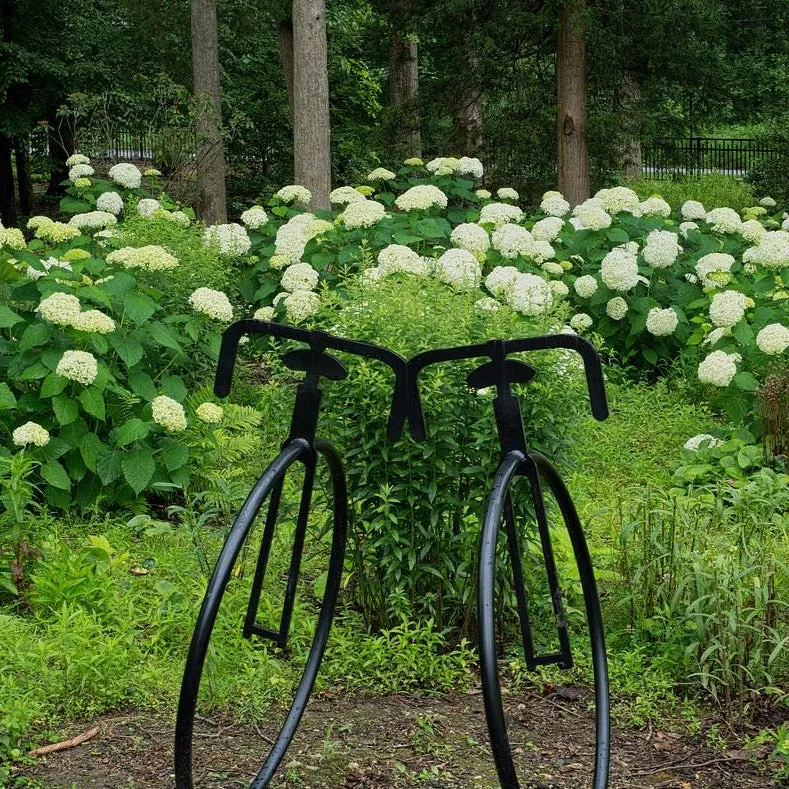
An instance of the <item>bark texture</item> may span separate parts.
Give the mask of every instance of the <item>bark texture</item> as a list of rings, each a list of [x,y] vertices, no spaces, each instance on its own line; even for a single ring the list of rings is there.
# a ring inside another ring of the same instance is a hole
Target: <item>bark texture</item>
[[[590,193],[589,164],[587,133],[587,108],[586,53],[584,31],[584,3],[579,0],[571,0],[560,7],[557,41],[556,74],[558,111],[557,142],[558,188],[571,205],[575,206],[588,198]]]
[[[30,216],[31,210],[31,189],[27,147],[27,140],[16,140],[15,145],[15,156],[17,175],[17,181],[20,213],[24,216]]]
[[[11,140],[0,132],[0,218],[6,226],[16,226],[17,212],[12,164],[12,155],[13,145]]]
[[[391,132],[393,153],[401,159],[412,157],[421,157],[422,153],[418,97],[419,72],[418,67],[418,46],[415,40],[406,34],[395,23],[391,30],[389,58],[390,64],[390,106],[392,113],[392,123]]]
[[[197,168],[200,211],[202,218],[209,224],[225,222],[227,217],[226,202],[226,168],[221,126],[221,102],[219,74],[217,0],[191,0],[191,29],[194,95],[197,109],[196,129],[197,137]]]
[[[642,157],[641,140],[638,116],[638,104],[640,100],[640,85],[636,76],[632,71],[624,70],[621,75],[616,91],[615,101],[620,132],[620,171],[626,178],[638,178],[642,176]]]
[[[470,41],[466,50],[469,54],[465,74],[458,82],[460,90],[456,93],[453,111],[453,137],[454,151],[460,156],[480,157],[483,152],[483,96],[479,76],[479,60],[473,50],[473,45]]]
[[[312,194],[311,208],[330,210],[331,169],[329,97],[325,0],[293,0],[293,42],[294,166],[296,182],[308,188]]]

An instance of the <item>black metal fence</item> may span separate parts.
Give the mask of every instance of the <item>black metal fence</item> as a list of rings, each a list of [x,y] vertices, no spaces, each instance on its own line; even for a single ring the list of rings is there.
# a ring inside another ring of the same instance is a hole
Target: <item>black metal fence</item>
[[[658,140],[644,143],[642,147],[642,172],[645,177],[661,180],[670,179],[678,175],[722,174],[732,176],[744,176],[758,164],[780,156],[779,151],[756,139],[734,139],[694,137]]]

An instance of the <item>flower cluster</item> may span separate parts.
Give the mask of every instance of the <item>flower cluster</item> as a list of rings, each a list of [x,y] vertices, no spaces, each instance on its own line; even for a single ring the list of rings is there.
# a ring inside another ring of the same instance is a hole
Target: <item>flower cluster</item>
[[[514,281],[520,272],[515,266],[497,266],[492,269],[485,280],[485,286],[496,298],[505,298],[511,288]]]
[[[682,249],[677,240],[677,236],[672,231],[654,230],[648,234],[643,253],[644,262],[656,269],[663,269],[671,267],[675,262]]]
[[[88,333],[99,334],[108,334],[114,331],[116,327],[115,321],[109,316],[96,309],[81,312],[75,316],[71,324],[74,328]]]
[[[507,223],[494,230],[492,237],[492,245],[504,258],[514,259],[521,255],[528,256],[534,248],[534,240],[530,232],[520,225]]]
[[[480,211],[479,224],[492,224],[496,229],[508,223],[515,223],[520,222],[523,217],[523,211],[517,206],[505,203],[494,203],[485,204]]]
[[[158,200],[151,198],[142,198],[137,204],[137,211],[140,216],[145,217],[149,217],[162,208],[161,204]]]
[[[515,311],[528,315],[537,315],[547,313],[553,305],[553,292],[546,280],[539,276],[528,273],[517,273],[507,291],[508,303]]]
[[[721,444],[720,440],[709,434],[699,434],[688,439],[685,443],[683,448],[692,451],[697,451],[703,447],[707,448],[711,448]]]
[[[42,271],[29,265],[26,270],[26,276],[30,279],[37,280],[45,276],[48,271],[54,268],[68,271],[72,271],[71,263],[67,260],[61,261],[53,257],[46,259],[42,259],[37,262],[42,265],[44,270]]]
[[[123,198],[117,192],[111,191],[102,193],[97,199],[96,204],[97,210],[107,212],[117,216],[123,211],[124,205]]]
[[[560,192],[554,191],[549,191],[544,194],[540,205],[540,209],[549,216],[562,217],[569,213],[571,207],[568,201],[566,201]]]
[[[68,175],[69,179],[73,182],[75,182],[82,178],[86,178],[93,175],[95,171],[93,167],[86,163],[79,163],[81,164],[76,164],[70,168]]]
[[[435,274],[437,278],[457,291],[466,291],[471,290],[479,286],[482,273],[480,265],[475,256],[467,250],[457,248],[445,251],[438,259],[435,266]]]
[[[217,424],[222,421],[224,413],[223,408],[219,405],[209,402],[205,402],[196,407],[196,414],[199,419],[205,423],[210,424]]]
[[[341,216],[345,228],[350,230],[360,228],[372,226],[382,220],[385,215],[385,209],[384,205],[376,201],[365,199],[358,202],[349,203],[345,209]]]
[[[770,355],[778,355],[783,353],[789,346],[789,328],[779,323],[773,323],[762,328],[757,335],[756,340],[757,347],[764,353]]]
[[[588,275],[583,275],[576,279],[573,285],[575,291],[580,298],[589,298],[597,292],[598,288],[598,283],[594,276]]]
[[[512,200],[516,201],[519,200],[519,193],[515,189],[508,187],[503,187],[498,189],[496,193],[497,197],[501,200]]]
[[[288,320],[294,323],[301,323],[305,321],[316,313],[320,306],[320,298],[316,292],[309,290],[298,290],[291,293],[281,293],[275,300],[276,304],[280,299],[284,306]]]
[[[58,363],[55,372],[61,376],[86,386],[92,384],[96,378],[98,373],[98,366],[96,358],[89,352],[74,350],[66,350]]]
[[[421,257],[413,250],[406,246],[397,244],[391,244],[379,252],[378,259],[378,268],[381,276],[387,276],[397,272],[412,274],[423,277],[429,275],[430,269],[426,260]],[[375,279],[374,273],[371,277]]]
[[[80,230],[73,225],[52,221],[40,223],[35,230],[35,234],[36,238],[56,244],[59,244],[73,239],[80,235]]]
[[[397,177],[395,173],[383,167],[378,167],[371,171],[367,176],[366,180],[375,182],[376,181],[388,181],[393,180]]]
[[[652,196],[638,205],[638,214],[643,217],[651,217],[668,218],[671,214],[671,206],[665,200],[658,196]]]
[[[751,263],[770,269],[779,269],[789,266],[789,232],[782,230],[763,233],[759,238],[757,244],[744,252],[742,259],[744,263]]]
[[[241,222],[247,227],[252,230],[258,230],[267,224],[268,220],[268,216],[264,208],[258,206],[254,206],[241,213]]]
[[[531,232],[534,239],[538,241],[542,240],[552,242],[558,237],[564,226],[564,221],[561,217],[550,216],[537,221],[532,228]]]
[[[292,265],[286,269],[282,276],[281,283],[281,287],[285,290],[291,292],[302,290],[310,291],[314,290],[317,285],[319,278],[318,272],[308,263],[300,262]]]
[[[623,319],[626,315],[628,311],[628,305],[624,298],[620,296],[616,296],[609,300],[606,305],[606,314],[613,320],[618,321]]]
[[[312,197],[310,190],[303,186],[299,185],[288,185],[283,187],[273,195],[274,197],[287,204],[293,203],[303,208],[307,207],[311,201]]]
[[[396,198],[395,203],[396,207],[402,211],[427,210],[435,206],[443,209],[447,207],[448,201],[446,194],[436,186],[430,185],[418,185],[410,188]]]
[[[119,163],[110,168],[108,174],[110,179],[122,186],[129,189],[137,189],[141,186],[142,175],[139,169],[134,165],[130,163]]]
[[[577,229],[586,229],[597,231],[607,228],[611,225],[612,221],[611,216],[604,210],[602,201],[595,198],[591,198],[573,209],[573,219],[577,221],[571,220]]]
[[[713,296],[709,311],[710,318],[713,324],[717,327],[730,327],[735,325],[744,317],[746,305],[746,296],[738,291],[728,290],[720,293],[717,293]]]
[[[348,186],[335,188],[330,194],[330,199],[332,204],[339,205],[346,205],[350,203],[363,201],[367,198],[355,188]]]
[[[727,284],[731,277],[730,272],[732,266],[735,262],[734,257],[726,253],[710,253],[698,259],[695,269],[697,275],[703,287],[721,287]]]
[[[651,334],[658,337],[667,336],[673,334],[677,327],[678,323],[678,316],[675,310],[671,308],[652,308],[647,315],[646,327],[647,331]]]
[[[457,225],[452,231],[450,239],[454,246],[475,253],[485,254],[489,250],[491,243],[490,238],[486,230],[478,224],[470,223],[463,223]]]
[[[83,154],[76,153],[69,156],[66,160],[65,165],[70,168],[71,168],[77,165],[83,165],[90,164],[91,161],[90,158]]]
[[[80,231],[91,231],[100,230],[112,227],[117,224],[117,218],[115,214],[110,212],[97,210],[89,212],[77,214],[71,217],[68,224],[75,227]]]
[[[741,221],[737,212],[730,208],[726,207],[712,209],[707,213],[705,219],[708,225],[710,225],[713,232],[721,234],[733,234],[739,232],[741,225]]]
[[[639,281],[637,257],[633,252],[621,247],[617,247],[607,253],[601,264],[601,277],[606,286],[613,290],[623,292],[629,291],[637,285]]]
[[[685,222],[690,222],[698,220],[706,220],[707,212],[703,204],[699,201],[689,200],[684,202],[680,209],[682,218]]]
[[[24,447],[30,444],[39,447],[44,447],[50,442],[50,434],[46,429],[37,423],[29,421],[13,430],[12,438],[14,445]]]
[[[193,310],[215,320],[222,322],[228,322],[232,320],[233,316],[233,309],[227,296],[224,292],[210,289],[206,287],[200,287],[193,292],[189,298],[189,303]]]
[[[595,194],[595,198],[601,201],[603,210],[612,216],[622,212],[628,212],[638,215],[640,212],[640,203],[638,195],[631,189],[624,187],[615,187],[608,189],[601,189]]]
[[[254,312],[253,317],[254,319],[268,322],[273,320],[275,312],[274,307],[263,307],[258,309]]]
[[[163,427],[170,432],[181,432],[185,430],[187,426],[187,422],[184,407],[176,400],[163,394],[154,398],[151,404],[152,408],[152,418],[155,423]]]
[[[0,247],[5,247],[18,251],[24,249],[26,245],[24,235],[21,230],[14,228],[3,228],[0,225]]]
[[[61,292],[54,292],[42,300],[36,309],[44,320],[54,325],[69,326],[73,325],[76,316],[80,313],[81,307],[79,299],[74,295]]]
[[[726,387],[731,383],[737,373],[737,365],[741,360],[741,356],[737,354],[730,354],[723,351],[712,351],[698,366],[698,378],[703,383],[710,384],[721,388]]]
[[[123,247],[108,254],[106,259],[107,263],[120,265],[128,269],[143,269],[149,271],[159,271],[173,269],[179,265],[177,258],[159,245],[148,245],[143,247]]]
[[[251,247],[251,241],[244,227],[236,223],[219,224],[208,227],[204,233],[204,243],[208,246],[217,246],[221,255],[227,258],[238,258],[247,253]]]

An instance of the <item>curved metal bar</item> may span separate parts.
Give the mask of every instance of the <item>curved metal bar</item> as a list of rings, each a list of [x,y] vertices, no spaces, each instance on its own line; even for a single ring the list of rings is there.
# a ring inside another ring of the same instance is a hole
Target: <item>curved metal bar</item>
[[[259,334],[304,342],[316,353],[331,349],[381,361],[392,369],[395,375],[395,383],[388,425],[388,436],[393,440],[399,438],[406,420],[419,422],[422,418],[418,398],[415,406],[408,400],[408,364],[404,357],[388,349],[372,344],[334,336],[322,331],[302,329],[288,325],[246,318],[233,324],[224,331],[218,363],[214,391],[219,398],[229,394],[240,338],[247,334]]]
[[[500,783],[503,789],[519,789],[520,785],[512,757],[502,700],[496,651],[495,616],[494,604],[496,544],[502,517],[508,519],[509,491],[513,480],[519,473],[524,462],[532,461],[544,476],[561,510],[572,544],[582,584],[590,634],[594,670],[596,717],[596,744],[593,789],[606,789],[608,782],[610,738],[610,718],[607,665],[601,612],[590,558],[577,512],[559,475],[545,457],[538,453],[526,455],[514,449],[505,454],[494,479],[486,511],[480,545],[478,603],[479,647],[483,698],[493,754]],[[519,599],[519,613],[523,629],[524,621]]]
[[[596,735],[595,767],[593,789],[606,789],[608,781],[610,750],[610,704],[606,647],[601,608],[591,558],[578,514],[567,489],[558,472],[546,457],[533,450],[529,454],[548,484],[558,504],[572,544],[583,591],[590,636],[594,676],[595,699]]]
[[[286,444],[255,485],[235,520],[222,549],[204,599],[190,646],[181,688],[176,724],[175,749],[175,773],[177,789],[193,789],[192,766],[192,750],[193,730],[198,694],[208,645],[222,599],[241,549],[260,508],[294,462],[312,456],[316,449],[326,458],[332,480],[334,523],[331,553],[326,587],[310,652],[291,707],[280,732],[263,766],[251,785],[252,789],[264,789],[279,765],[294,735],[315,682],[330,631],[342,575],[348,523],[348,499],[344,471],[338,454],[329,443],[317,440],[313,446],[302,439],[294,439]]]

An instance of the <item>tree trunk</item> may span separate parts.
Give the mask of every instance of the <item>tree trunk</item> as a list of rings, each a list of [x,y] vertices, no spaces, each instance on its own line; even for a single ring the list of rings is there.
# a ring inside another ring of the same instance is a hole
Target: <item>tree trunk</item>
[[[27,139],[16,140],[15,149],[15,157],[17,173],[17,180],[20,212],[24,216],[30,216],[31,212],[31,192],[29,168],[28,164]]]
[[[221,104],[219,74],[217,5],[215,0],[191,0],[191,33],[194,91],[197,114],[196,124],[197,144],[197,169],[201,217],[209,224],[222,223],[227,219],[225,174],[226,169],[221,126]]]
[[[294,58],[293,23],[291,19],[285,20],[278,20],[276,24],[279,46],[280,58],[285,80],[291,119],[293,122],[294,114]]]
[[[404,33],[402,28],[395,22],[392,26],[390,44],[390,105],[392,112],[391,138],[394,154],[401,159],[422,156],[418,99],[418,46],[415,40]]]
[[[642,174],[642,155],[640,133],[638,118],[638,105],[640,98],[640,85],[633,72],[626,69],[622,73],[621,78],[616,90],[615,101],[618,123],[620,130],[620,171],[626,178],[640,178]]]
[[[0,132],[0,218],[7,227],[16,225],[17,214],[12,163],[12,154],[13,146],[11,140]]]
[[[455,97],[453,116],[453,140],[456,147],[454,152],[461,156],[480,157],[483,147],[483,122],[482,107],[483,95],[479,78],[479,64],[477,56],[473,51],[473,45],[469,42],[467,65],[465,77],[458,81],[459,90]]]
[[[584,3],[580,0],[569,0],[560,7],[557,41],[556,71],[558,112],[557,137],[558,188],[571,205],[576,205],[588,199],[590,192],[587,120],[586,55],[584,32]]]
[[[329,97],[325,0],[293,0],[294,104],[294,166],[296,183],[306,186],[312,193],[311,208],[330,210],[331,167]]]

